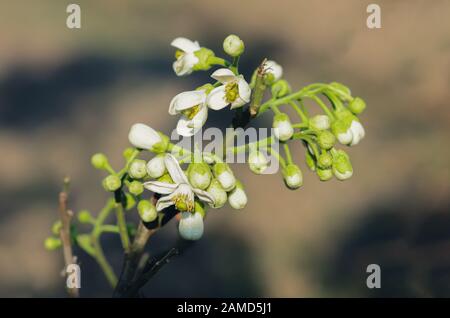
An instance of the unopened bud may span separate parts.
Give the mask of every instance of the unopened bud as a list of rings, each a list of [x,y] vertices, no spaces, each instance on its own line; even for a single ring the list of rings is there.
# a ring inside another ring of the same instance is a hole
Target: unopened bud
[[[286,80],[280,79],[273,84],[271,88],[271,92],[272,96],[276,98],[280,98],[285,96],[292,92],[289,84]]]
[[[91,223],[93,222],[93,218],[91,214],[88,210],[81,210],[77,215],[78,221],[81,223]]]
[[[97,169],[104,169],[106,168],[108,164],[108,160],[106,156],[102,153],[95,153],[91,158],[91,164]]]
[[[162,176],[166,171],[165,163],[164,161],[165,155],[163,154],[158,154],[148,162],[146,166],[147,174],[152,178],[158,178]]]
[[[178,227],[179,233],[182,238],[186,240],[199,240],[202,236],[204,231],[204,227],[203,218],[201,214],[197,212],[192,213],[188,212],[181,212],[181,219]]]
[[[121,182],[120,178],[114,175],[108,175],[103,181],[103,186],[106,191],[114,192],[115,191],[121,187]]]
[[[330,120],[328,116],[326,115],[317,115],[310,118],[309,123],[311,129],[316,130],[326,130],[330,128]]]
[[[329,131],[328,130],[324,130],[319,132],[317,138],[317,142],[320,148],[327,150],[332,148],[334,145],[336,141],[336,139],[334,135]]]
[[[58,220],[54,222],[52,226],[52,233],[55,235],[59,235],[60,233],[61,227],[62,229],[62,224],[61,220]]]
[[[232,171],[226,163],[220,162],[221,163],[216,163],[213,168],[214,174],[216,178],[219,182],[225,191],[229,191],[233,189],[235,187],[236,181],[235,177]]]
[[[144,190],[143,184],[139,181],[135,180],[129,183],[131,184],[128,185],[128,189],[130,193],[137,196],[138,195],[142,194]]]
[[[249,166],[251,170],[252,171],[257,174],[260,174],[264,172],[268,167],[268,160],[264,154],[260,151],[258,150],[254,150],[250,152],[248,160],[249,162]]]
[[[150,222],[154,221],[157,217],[157,212],[155,207],[152,203],[147,200],[142,200],[138,202],[137,208],[138,212],[143,222]]]
[[[229,193],[228,197],[228,201],[231,206],[235,209],[243,209],[246,205],[248,201],[247,196],[241,183],[242,182],[236,181],[236,187]]]
[[[232,34],[226,37],[223,43],[223,48],[226,54],[227,54],[233,57],[237,57],[241,55],[244,51],[245,49],[244,42],[237,36]]]
[[[50,250],[55,250],[62,246],[61,240],[58,238],[53,237],[49,237],[45,240],[44,245],[46,249],[52,251]]]
[[[348,179],[352,176],[353,172],[352,166],[348,155],[342,150],[336,150],[332,152],[333,159],[333,163],[332,166],[333,172],[337,179],[342,181]]]
[[[296,189],[300,187],[303,183],[303,177],[302,173],[300,169],[297,165],[293,164],[288,164],[283,170],[283,175],[286,186],[291,189]]]
[[[139,159],[135,159],[130,163],[128,171],[129,176],[135,179],[140,179],[145,177],[147,173],[146,163],[145,160]]]
[[[317,174],[320,180],[323,181],[327,181],[333,178],[333,173],[332,169],[322,169],[318,168],[317,170]]]
[[[366,104],[364,100],[358,97],[355,97],[349,104],[349,106],[348,106],[351,112],[355,114],[359,114],[363,112],[365,110],[366,106]]]
[[[190,184],[195,188],[201,189],[203,190],[207,188],[210,184],[212,179],[210,167],[205,163],[201,162],[194,162],[189,165],[188,171],[187,173]]]
[[[333,162],[333,159],[330,153],[326,152],[325,152],[320,155],[319,156],[317,162],[319,168],[324,169],[330,168]]]
[[[274,116],[273,127],[275,136],[281,141],[285,141],[289,140],[292,136],[294,132],[291,122],[288,115],[284,113],[279,113]]]
[[[227,201],[227,194],[220,183],[217,179],[213,179],[211,182],[210,186],[208,187],[207,191],[214,199],[214,203],[213,208],[219,208],[223,206]]]

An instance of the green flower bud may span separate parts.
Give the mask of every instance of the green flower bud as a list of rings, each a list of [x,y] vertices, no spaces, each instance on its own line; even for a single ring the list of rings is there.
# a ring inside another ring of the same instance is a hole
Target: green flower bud
[[[115,191],[121,187],[121,182],[120,178],[114,175],[108,175],[103,181],[103,186],[106,191],[114,192]]]
[[[231,207],[235,209],[243,209],[246,205],[248,201],[247,196],[244,190],[243,186],[240,181],[236,181],[236,185],[234,189],[229,193],[228,197],[228,201]]]
[[[191,185],[195,188],[201,189],[203,190],[207,188],[210,184],[212,178],[211,173],[210,167],[205,163],[201,162],[197,163],[195,162],[190,164],[187,173],[188,179]]]
[[[217,179],[213,179],[211,182],[210,186],[208,187],[207,192],[214,198],[215,204],[210,206],[214,208],[219,208],[223,206],[227,201],[227,194],[220,183]]]
[[[211,66],[210,58],[214,57],[215,55],[213,51],[209,49],[203,47],[198,50],[194,52],[194,54],[198,59],[199,61],[193,66],[193,70],[195,71],[204,70],[202,71],[208,70],[210,69],[212,65]]]
[[[129,176],[135,179],[140,179],[145,177],[147,173],[146,163],[145,160],[139,159],[134,159],[130,164],[128,170],[128,172]]]
[[[143,184],[141,182],[134,180],[128,185],[128,189],[130,193],[137,196],[138,195],[142,194],[144,190]]]
[[[342,150],[335,150],[331,152],[333,157],[333,162],[332,166],[333,172],[337,179],[342,181],[348,179],[352,176],[353,172],[353,171],[349,156]]]
[[[318,167],[322,169],[326,169],[331,167],[333,162],[333,158],[331,154],[327,152],[320,154],[317,161]]]
[[[216,163],[213,167],[214,174],[216,178],[219,182],[225,191],[229,191],[233,189],[234,188],[236,184],[236,180],[234,175],[232,171],[226,163],[220,162],[221,163]]]
[[[336,82],[331,82],[330,85],[335,91],[337,93],[341,100],[345,101],[349,101],[351,98],[351,93],[350,89],[346,86],[340,83]]]
[[[297,165],[293,164],[288,164],[283,171],[282,171],[285,183],[288,188],[293,190],[299,188],[303,183],[303,177],[302,173],[300,169]]]
[[[310,118],[309,123],[310,128],[314,130],[326,130],[330,128],[330,120],[328,116],[326,115],[317,115]]]
[[[125,210],[129,211],[129,210],[133,209],[136,204],[136,201],[134,197],[130,193],[126,193],[125,196],[126,203],[125,208]]]
[[[137,209],[142,221],[146,222],[150,222],[154,221],[157,217],[157,212],[155,207],[152,203],[147,200],[140,200],[138,204]]]
[[[62,224],[61,220],[58,220],[54,222],[52,226],[52,233],[55,235],[59,235],[60,233],[61,227],[62,229]]]
[[[91,164],[97,169],[105,169],[108,164],[108,160],[106,156],[102,153],[95,153],[91,158]]]
[[[250,170],[254,172],[254,173],[259,174],[263,173],[268,167],[268,160],[264,154],[260,151],[258,150],[254,150],[249,153],[249,158],[248,158]]]
[[[294,132],[290,119],[288,115],[284,113],[279,113],[274,116],[273,126],[274,130],[274,135],[281,141],[285,141],[289,140],[292,136]]]
[[[323,181],[327,181],[333,178],[333,173],[332,169],[322,169],[318,168],[317,170],[317,174],[320,180]]]
[[[88,210],[82,210],[78,212],[77,217],[79,222],[82,223],[92,223],[94,220],[91,214]]]
[[[76,237],[76,241],[79,246],[87,252],[91,254],[91,255],[95,255],[95,250],[92,244],[92,239],[91,241],[92,236],[89,234],[81,234]]]
[[[125,159],[128,160],[130,159],[133,154],[135,150],[135,148],[129,147],[125,149],[122,154]]]
[[[285,96],[291,93],[291,89],[289,83],[285,80],[282,79],[277,81],[272,85],[271,90],[271,92],[272,96],[276,98],[280,98]]]
[[[44,243],[45,248],[50,251],[55,250],[62,246],[62,243],[60,239],[59,238],[51,237],[47,237]]]
[[[336,137],[329,131],[325,130],[326,131],[320,131],[318,134],[317,138],[317,142],[320,148],[327,150],[332,148],[334,145],[336,141]]]
[[[366,104],[364,100],[358,97],[356,97],[351,101],[350,102],[348,107],[353,114],[360,114],[365,110],[366,106]]]
[[[226,37],[223,43],[223,48],[225,52],[225,53],[233,57],[237,57],[241,55],[244,51],[245,48],[244,43],[238,36],[232,34]]]
[[[305,156],[305,161],[307,165],[311,171],[315,171],[316,169],[316,161],[313,155],[307,150],[306,149]]]

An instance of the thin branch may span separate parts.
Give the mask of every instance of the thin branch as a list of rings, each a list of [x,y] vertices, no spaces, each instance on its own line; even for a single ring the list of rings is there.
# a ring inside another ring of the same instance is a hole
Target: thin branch
[[[71,221],[73,217],[73,212],[67,208],[68,196],[68,188],[70,180],[67,176],[64,180],[64,185],[63,189],[59,194],[59,212],[62,225],[60,231],[60,238],[62,242],[63,250],[65,265],[65,269],[72,264],[76,264],[76,258],[73,254],[70,231],[71,225]],[[79,297],[79,290],[76,288],[67,288],[67,291],[70,297]],[[65,272],[67,277],[66,270]]]

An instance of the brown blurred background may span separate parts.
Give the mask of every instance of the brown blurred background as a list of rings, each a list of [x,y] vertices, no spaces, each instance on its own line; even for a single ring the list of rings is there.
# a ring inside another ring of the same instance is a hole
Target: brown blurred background
[[[246,43],[246,52],[240,61],[246,78],[263,57],[274,59],[284,66],[285,76],[296,89],[313,82],[339,81],[348,85],[354,94],[367,100],[368,108],[361,118],[368,134],[361,144],[349,150],[355,172],[351,181],[322,183],[305,168],[301,146],[294,153],[305,174],[304,187],[294,192],[284,188],[279,175],[254,176],[244,164],[236,166],[236,172],[246,184],[250,200],[246,209],[238,212],[225,208],[209,213],[204,237],[191,249],[164,268],[145,289],[145,296],[272,296],[277,297],[368,296],[450,296],[449,135],[450,125],[450,1],[318,1],[231,1],[12,1],[0,0],[0,296],[64,296],[61,252],[44,251],[43,243],[57,214],[57,195],[63,177],[67,174],[73,178],[71,208],[98,211],[107,196],[99,184],[103,174],[90,167],[89,158],[95,151],[105,152],[116,167],[122,166],[121,151],[127,144],[127,133],[132,122],[141,121],[169,134],[177,119],[166,114],[172,96],[206,80],[208,73],[178,79],[171,70],[174,51],[169,45],[173,37],[186,36],[221,53],[221,41],[230,33],[238,34]],[[82,296],[107,296],[111,293],[101,272],[93,261],[79,252],[82,271]],[[68,30],[65,25],[67,5],[72,2],[80,4],[82,12],[82,30]],[[171,246],[177,237],[174,221],[151,242],[155,252]],[[380,264],[382,272],[382,289],[370,290],[365,286],[367,264]],[[366,26],[366,6],[374,2],[382,8],[382,29],[369,30]],[[106,234],[102,239],[117,272],[121,263],[119,238]],[[224,126],[229,119],[225,112],[211,113],[209,125]]]

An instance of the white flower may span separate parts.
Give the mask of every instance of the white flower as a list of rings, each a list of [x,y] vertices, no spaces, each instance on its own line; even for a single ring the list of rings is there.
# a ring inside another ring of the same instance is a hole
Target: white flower
[[[200,44],[196,41],[192,41],[188,39],[182,37],[178,37],[172,41],[171,45],[175,47],[181,51],[177,51],[177,56],[176,54],[177,60],[173,64],[173,69],[178,76],[182,76],[191,74],[193,72],[193,68],[200,60],[195,56],[195,52],[201,49]]]
[[[156,205],[157,211],[160,211],[174,204],[178,210],[183,212],[186,211],[190,212],[194,211],[194,194],[201,200],[209,204],[214,204],[214,197],[205,191],[192,187],[175,157],[170,154],[166,154],[164,161],[167,170],[174,183],[169,183],[157,181],[144,182],[144,187],[153,192],[164,195],[158,201]]]
[[[146,125],[141,123],[137,123],[132,126],[129,133],[128,137],[131,144],[137,148],[146,149],[150,149],[156,144],[162,142],[162,138],[155,130],[150,127]]]
[[[265,66],[264,68],[266,73],[271,73],[274,77],[274,81],[276,81],[280,79],[282,77],[283,73],[283,69],[281,65],[272,60],[268,60],[267,62],[266,60]]]
[[[248,201],[247,196],[243,188],[242,184],[238,181],[237,180],[236,187],[229,193],[228,200],[230,205],[235,209],[241,209],[245,207]]]
[[[169,107],[169,114],[174,115],[182,113],[182,116],[177,123],[177,133],[182,136],[188,137],[192,136],[203,126],[207,119],[208,111],[206,104],[206,94],[205,90],[195,90],[193,91],[189,91],[183,92],[175,96],[172,100]]]
[[[146,167],[148,175],[152,178],[158,178],[162,176],[165,172],[166,170],[164,160],[164,154],[159,154],[153,158],[147,163]]]
[[[208,107],[214,110],[219,110],[231,104],[231,109],[237,108],[242,106],[250,101],[251,90],[249,84],[245,80],[242,75],[235,75],[230,69],[222,68],[215,71],[211,76],[213,78],[223,84],[223,85],[213,89],[207,97],[207,103]]]
[[[201,238],[203,234],[204,230],[204,225],[202,216],[198,211],[193,214],[189,212],[182,212],[181,217],[178,228],[181,237],[186,240],[197,240]]]

